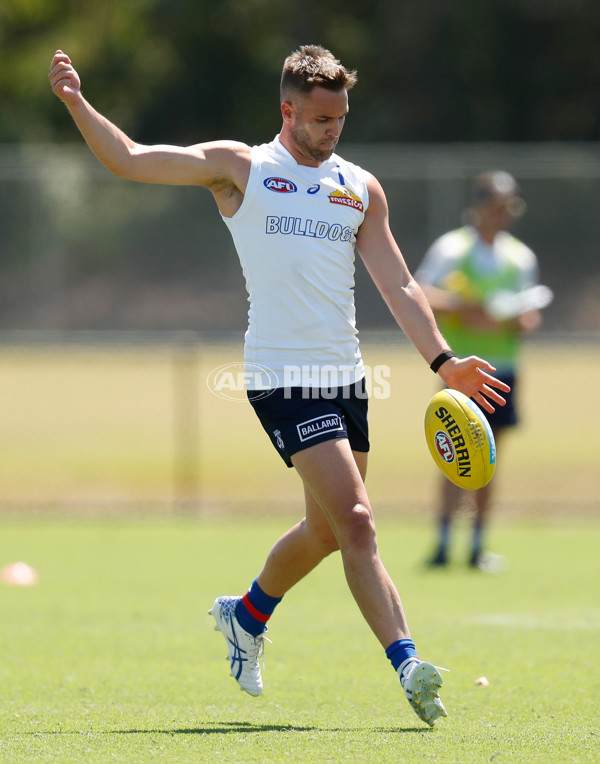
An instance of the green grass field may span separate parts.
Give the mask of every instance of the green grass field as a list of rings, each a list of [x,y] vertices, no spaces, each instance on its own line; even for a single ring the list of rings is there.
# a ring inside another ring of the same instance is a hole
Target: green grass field
[[[1,646],[0,762],[298,761],[600,762],[597,702],[599,690],[598,522],[513,522],[496,525],[492,545],[510,558],[510,568],[503,576],[487,576],[456,563],[448,572],[426,572],[420,565],[431,538],[428,524],[384,519],[378,529],[383,558],[400,589],[421,655],[450,669],[442,693],[450,715],[430,731],[413,714],[380,647],[360,617],[343,580],[339,558],[334,555],[286,597],[272,621],[266,657],[265,692],[258,700],[242,693],[228,675],[224,645],[206,613],[216,594],[240,592],[256,573],[273,538],[287,526],[285,520],[241,518],[232,519],[76,520],[4,520],[0,527],[0,560],[25,559],[39,571],[39,583],[31,588],[0,586]],[[490,680],[488,688],[473,684],[482,675]]]
[[[411,711],[383,651],[361,618],[345,584],[337,554],[288,594],[273,620],[267,647],[264,696],[254,699],[242,694],[228,674],[225,645],[206,614],[216,595],[241,593],[256,575],[273,541],[302,511],[297,477],[280,463],[247,404],[216,399],[204,384],[212,368],[240,358],[241,346],[199,347],[191,379],[197,412],[197,495],[191,505],[177,505],[178,414],[183,394],[172,347],[6,351],[0,361],[0,565],[24,559],[40,573],[35,587],[0,586],[0,762],[299,761],[600,762],[597,698],[600,694],[598,567],[600,473],[597,456],[600,409],[590,404],[591,392],[600,387],[600,356],[595,346],[527,346],[524,359],[523,426],[509,438],[497,472],[498,496],[489,545],[511,561],[501,577],[470,571],[464,566],[468,528],[464,516],[458,524],[453,566],[445,572],[428,572],[421,566],[434,541],[431,521],[437,474],[424,442],[422,416],[437,383],[417,354],[405,346],[373,344],[362,342],[367,363],[390,365],[391,397],[370,402],[372,443],[368,487],[378,520],[381,554],[400,591],[421,656],[450,669],[442,695],[450,715],[431,731]],[[474,685],[480,676],[488,677],[489,687]]]
[[[177,492],[178,405],[185,410],[185,398],[176,382],[176,351],[169,346],[127,348],[82,348],[5,352],[0,360],[0,398],[5,402],[0,411],[0,505],[75,507],[156,502],[163,508]],[[600,354],[596,345],[526,346],[521,396],[524,423],[509,437],[498,467],[499,498],[505,506],[550,508],[559,513],[598,506],[600,487],[596,441],[600,426],[600,407],[590,405],[589,392],[600,388]],[[247,402],[232,402],[213,396],[205,384],[210,371],[221,364],[241,360],[241,342],[228,345],[198,347],[192,379],[196,411],[189,409],[198,433],[196,471],[197,490],[203,509],[230,503],[272,511],[292,505],[297,509],[298,484],[293,472],[282,467]],[[365,337],[362,351],[369,366],[389,365],[390,397],[370,400],[371,452],[368,487],[374,504],[400,509],[428,507],[433,497],[436,471],[423,437],[423,413],[438,383],[415,350],[404,344],[378,344]]]

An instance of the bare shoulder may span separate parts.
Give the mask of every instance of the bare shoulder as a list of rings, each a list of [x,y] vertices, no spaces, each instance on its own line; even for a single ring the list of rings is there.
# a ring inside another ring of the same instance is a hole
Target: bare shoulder
[[[375,257],[380,258],[385,252],[393,252],[395,258],[399,250],[391,232],[389,224],[389,209],[385,193],[381,184],[374,175],[367,173],[365,178],[369,197],[364,219],[357,235],[357,246],[362,257],[370,260]]]
[[[243,190],[247,182],[251,159],[251,148],[244,143],[226,140],[206,142],[193,145],[184,150],[192,160],[199,177],[197,182],[212,189],[229,185],[233,185]]]
[[[376,177],[367,171],[365,179],[369,196],[369,203],[365,215],[363,226],[370,223],[378,225],[387,219],[389,212],[387,200],[383,187]]]
[[[380,182],[373,174],[366,172],[366,183],[369,196],[369,205],[367,209],[367,215],[373,217],[376,215],[383,216],[387,215],[388,208],[386,196],[383,188]]]
[[[251,159],[251,148],[242,142],[223,140],[195,144],[190,149],[200,160],[208,164],[214,171],[217,177],[236,179],[241,174],[247,174],[249,170]]]
[[[225,156],[231,156],[243,158],[250,160],[251,147],[244,143],[230,140],[218,140],[197,144],[194,148],[203,152],[210,152],[216,155],[221,154]]]

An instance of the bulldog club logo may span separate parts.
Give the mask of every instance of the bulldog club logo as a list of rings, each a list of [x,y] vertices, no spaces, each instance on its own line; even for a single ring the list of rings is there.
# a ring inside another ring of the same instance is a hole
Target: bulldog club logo
[[[347,188],[339,189],[331,193],[328,198],[329,198],[330,203],[339,204],[353,208],[361,212],[364,210],[364,205],[361,199]]]
[[[281,433],[279,429],[276,429],[273,433],[274,436],[276,440],[276,444],[277,446],[280,450],[284,450],[285,446],[284,447],[284,442],[282,438]]]
[[[296,185],[291,181],[287,179],[279,177],[269,177],[263,181],[265,187],[271,191],[279,193],[295,193],[297,189]]]

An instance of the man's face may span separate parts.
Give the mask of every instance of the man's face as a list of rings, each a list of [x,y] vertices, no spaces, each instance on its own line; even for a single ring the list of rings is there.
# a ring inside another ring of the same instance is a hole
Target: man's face
[[[333,91],[320,87],[316,87],[307,94],[295,97],[293,103],[289,104],[289,133],[297,151],[306,159],[315,162],[321,162],[327,160],[334,151],[342,131],[348,110],[348,96],[346,90]]]
[[[485,202],[479,205],[477,210],[482,225],[486,228],[498,231],[509,229],[518,217],[520,217],[524,212],[522,200],[516,197],[510,196],[502,196],[498,195],[492,197]]]

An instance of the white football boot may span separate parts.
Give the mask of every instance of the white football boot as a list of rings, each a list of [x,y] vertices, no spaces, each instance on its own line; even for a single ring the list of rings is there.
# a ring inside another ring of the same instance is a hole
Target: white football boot
[[[225,637],[228,647],[228,659],[230,663],[230,674],[236,679],[241,689],[253,696],[259,696],[263,690],[263,686],[259,661],[264,652],[264,634],[254,637],[243,629],[239,624],[235,615],[235,607],[242,597],[236,596],[221,596],[216,599],[209,613],[214,617],[216,622],[215,629],[221,632]]]
[[[398,672],[401,684],[405,692],[407,699],[417,715],[430,726],[433,726],[436,720],[441,717],[446,717],[447,713],[439,696],[438,690],[443,684],[439,669],[430,663],[421,661],[415,658],[409,658],[399,667]]]
[[[488,551],[472,553],[469,562],[469,567],[476,568],[485,573],[499,575],[505,572],[508,568],[508,560],[501,555]]]

